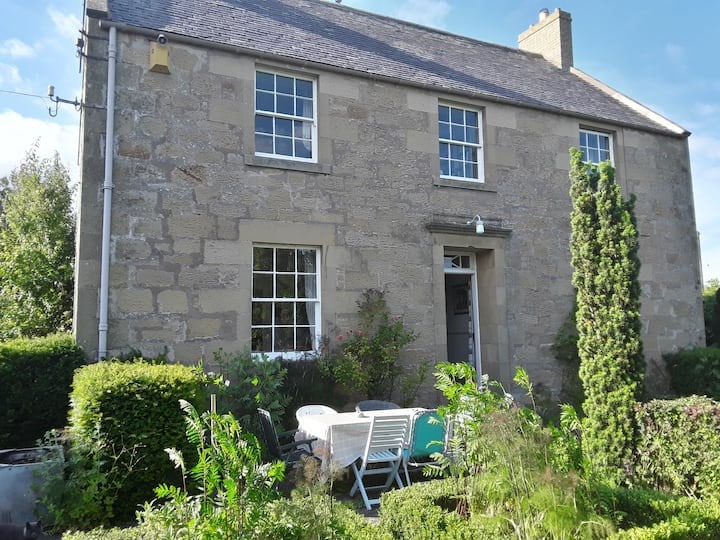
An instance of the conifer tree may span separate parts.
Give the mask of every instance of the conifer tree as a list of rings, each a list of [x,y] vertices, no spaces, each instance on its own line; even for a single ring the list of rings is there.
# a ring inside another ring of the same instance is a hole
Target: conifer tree
[[[571,197],[573,204],[571,219],[571,252],[573,269],[573,284],[577,290],[577,309],[578,351],[580,359],[580,377],[585,391],[583,442],[585,454],[596,472],[618,485],[623,482],[625,470],[631,465],[636,424],[633,407],[643,394],[644,360],[641,339],[638,236],[634,214],[634,195],[625,201],[614,177],[614,168],[607,162],[596,166],[583,162],[582,153],[574,147],[571,151]]]

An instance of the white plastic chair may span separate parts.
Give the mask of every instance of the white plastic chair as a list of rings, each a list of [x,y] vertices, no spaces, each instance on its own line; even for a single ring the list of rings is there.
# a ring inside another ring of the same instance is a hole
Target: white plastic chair
[[[351,465],[356,479],[350,492],[351,497],[359,490],[367,510],[371,509],[372,504],[379,504],[379,498],[369,499],[367,493],[367,489],[374,489],[387,490],[395,480],[400,489],[404,487],[399,474],[399,469],[403,459],[403,451],[407,437],[410,421],[408,415],[372,416],[368,441],[363,456]],[[365,476],[386,474],[386,480],[382,486],[366,487],[363,482]],[[367,468],[372,464],[385,464],[386,466],[378,468]],[[358,461],[360,461],[360,466],[358,469]]]
[[[299,422],[301,417],[309,415],[328,414],[335,414],[338,412],[331,407],[325,405],[317,404],[311,404],[302,406],[296,410],[296,418]]]

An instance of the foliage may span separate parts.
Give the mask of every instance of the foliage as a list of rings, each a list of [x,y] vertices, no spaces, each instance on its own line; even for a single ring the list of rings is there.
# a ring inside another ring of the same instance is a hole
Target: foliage
[[[710,281],[704,289],[703,294],[703,302],[705,325],[706,345],[720,347],[720,280],[715,279]]]
[[[561,327],[559,328],[552,346],[552,350],[556,358],[562,362],[563,368],[563,377],[561,391],[561,401],[579,407],[584,400],[582,385],[578,374],[580,361],[577,344],[578,334],[576,321],[577,305],[577,298],[575,293],[572,307]]]
[[[671,379],[671,387],[679,396],[704,395],[720,401],[720,348],[716,347],[710,348],[695,348],[667,354],[663,356]]]
[[[267,504],[265,517],[258,525],[255,538],[266,540],[312,540],[316,539],[391,540],[392,537],[380,534],[375,526],[367,522],[365,518],[347,505],[336,500],[326,494],[316,492],[304,493],[299,490],[294,490],[289,498],[281,498]]]
[[[345,403],[343,397],[337,392],[332,377],[320,369],[320,363],[317,358],[305,358],[301,359],[281,361],[282,369],[286,371],[286,375],[281,391],[282,395],[287,396],[289,400],[286,411],[296,411],[300,406],[311,403],[328,405],[339,410]],[[287,430],[296,427],[296,420],[294,415],[286,414],[284,425]]]
[[[204,386],[206,381],[196,368],[178,365],[155,365],[139,360],[132,363],[121,363],[110,361],[88,365],[76,371],[71,396],[71,409],[69,417],[68,445],[71,458],[63,473],[69,490],[82,489],[88,475],[92,476],[95,467],[108,478],[98,483],[98,498],[103,500],[96,515],[89,516],[82,526],[123,522],[133,515],[138,505],[152,497],[154,487],[160,483],[180,479],[167,460],[164,449],[168,447],[183,448],[185,420],[177,405],[181,398],[199,405],[205,398]],[[55,506],[62,508],[65,503],[61,499]]]
[[[636,428],[633,406],[643,393],[644,360],[640,335],[640,303],[638,237],[634,215],[634,196],[625,202],[614,178],[614,169],[606,162],[597,167],[583,162],[581,151],[571,148],[571,196],[573,203],[571,244],[573,283],[577,290],[578,349],[581,362],[579,372],[586,396],[583,408],[585,413],[583,442],[586,455],[599,474],[616,483],[621,483],[631,462]]]
[[[181,399],[181,407],[185,413],[187,441],[196,447],[196,465],[189,467],[180,450],[173,448],[165,449],[171,460],[182,472],[183,487],[162,484],[155,489],[159,500],[147,504],[138,515],[140,524],[147,531],[163,531],[162,536],[190,540],[198,538],[251,538],[256,527],[266,516],[268,503],[277,496],[271,487],[283,479],[285,465],[281,462],[262,464],[262,447],[255,436],[244,431],[231,413],[220,415],[213,412],[198,413],[190,403]],[[198,485],[197,494],[190,494],[187,485],[188,478]]]
[[[392,400],[398,379],[407,379],[399,362],[400,352],[402,348],[416,339],[416,335],[406,327],[402,319],[390,315],[384,292],[376,289],[369,289],[363,292],[362,299],[358,301],[359,326],[357,330],[351,329],[345,334],[340,334],[337,339],[342,343],[338,351],[333,352],[323,359],[321,365],[324,372],[332,376],[336,382],[358,393],[362,399]],[[414,381],[401,383],[408,394],[405,399],[413,399],[419,385]]]
[[[497,530],[482,531],[477,528],[473,531],[472,521],[456,512],[456,501],[462,499],[464,494],[461,488],[454,482],[448,479],[416,483],[407,488],[383,493],[381,498],[379,532],[393,538],[402,538],[422,540],[488,539],[500,537]]]
[[[71,440],[66,431],[51,430],[45,436],[42,442],[42,446],[60,448],[62,452],[54,452],[45,455],[39,473],[43,481],[38,483],[39,499],[43,522],[50,524],[56,529],[69,528],[89,529],[98,525],[111,523],[115,515],[115,508],[121,488],[133,471],[138,459],[137,448],[116,448],[100,438],[92,440],[82,439]]]
[[[32,446],[50,429],[63,427],[66,423],[69,406],[68,399],[74,370],[85,364],[85,357],[70,335],[60,334],[41,338],[21,339],[0,343],[0,428],[0,448],[19,448]]]
[[[550,461],[554,470],[569,473],[573,472],[582,473],[588,472],[589,467],[582,450],[582,425],[576,410],[570,405],[564,404],[561,409],[558,426],[550,425],[548,427],[551,437],[549,446],[550,456]]]
[[[72,200],[68,172],[56,154],[52,160],[38,158],[36,144],[27,154],[23,163],[11,173],[9,185],[0,192],[0,340],[22,337],[40,337],[53,333],[71,329],[73,296],[74,218],[71,209]]]
[[[241,423],[245,429],[258,433],[256,424],[257,408],[263,408],[269,411],[274,419],[282,417],[291,398],[283,392],[287,370],[283,368],[279,359],[271,359],[263,354],[259,356],[254,355],[247,349],[233,353],[227,353],[221,349],[214,354],[214,362],[220,366],[222,378],[226,383],[218,387],[219,411],[231,412]]]
[[[450,447],[444,455],[434,455],[440,465],[430,467],[434,472],[445,471],[450,473],[455,482],[458,495],[454,498],[457,512],[461,515],[469,514],[470,518],[483,532],[483,537],[553,538],[584,534],[604,534],[611,528],[608,522],[593,512],[585,493],[580,474],[584,466],[578,433],[579,423],[571,408],[566,409],[559,428],[552,430],[543,427],[540,416],[535,411],[532,385],[525,371],[517,367],[514,381],[526,394],[533,408],[519,407],[497,382],[489,381],[485,375],[478,389],[474,369],[468,364],[438,364],[436,387],[443,392],[449,404],[438,411],[450,422],[451,435]]]
[[[187,437],[196,446],[197,464],[189,471],[181,453],[172,449],[167,450],[169,456],[182,471],[187,481],[182,488],[162,485],[157,488],[158,499],[146,504],[138,514],[138,525],[134,528],[109,530],[101,529],[87,534],[73,533],[62,536],[78,540],[95,540],[107,532],[109,538],[144,538],[170,538],[174,539],[219,538],[270,540],[311,540],[320,539],[389,540],[388,536],[378,535],[376,528],[346,504],[334,500],[319,481],[318,461],[310,459],[294,470],[294,479],[298,488],[287,497],[280,497],[275,488],[284,475],[283,463],[263,464],[260,459],[261,449],[254,435],[245,432],[230,413],[222,415],[210,412],[199,414],[189,404],[183,403],[187,416]],[[192,493],[186,486],[191,482],[198,488]]]
[[[62,534],[62,540],[147,540],[152,537],[144,530],[138,527],[130,527],[126,528],[98,528],[88,531],[67,531]]]
[[[637,406],[637,417],[641,428],[637,448],[634,481],[641,485],[670,493],[706,498],[713,497],[720,499],[720,406],[717,402],[705,397],[692,396],[675,400],[655,400]]]
[[[620,529],[608,538],[615,540],[656,540],[661,539],[684,540],[712,540],[720,537],[720,507],[715,500],[701,500],[689,497],[670,496],[653,490],[620,488],[612,488],[597,484],[593,496],[600,506],[599,510],[612,519]]]

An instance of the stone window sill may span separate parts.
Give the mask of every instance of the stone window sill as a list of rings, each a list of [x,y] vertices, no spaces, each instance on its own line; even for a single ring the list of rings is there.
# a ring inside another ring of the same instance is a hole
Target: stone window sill
[[[438,187],[447,187],[489,192],[495,193],[497,190],[490,187],[485,183],[440,178],[436,178],[434,181],[434,185]]]
[[[246,154],[244,158],[245,165],[260,167],[264,167],[313,173],[324,174],[331,174],[331,166],[317,163],[311,163],[256,156],[251,154]]]

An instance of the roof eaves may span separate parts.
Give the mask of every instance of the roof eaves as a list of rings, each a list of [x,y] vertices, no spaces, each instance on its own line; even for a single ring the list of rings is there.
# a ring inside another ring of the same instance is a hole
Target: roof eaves
[[[690,135],[689,131],[649,108],[634,100],[588,74],[572,66],[570,70],[573,74],[605,93],[622,104],[677,135],[685,137]]]

